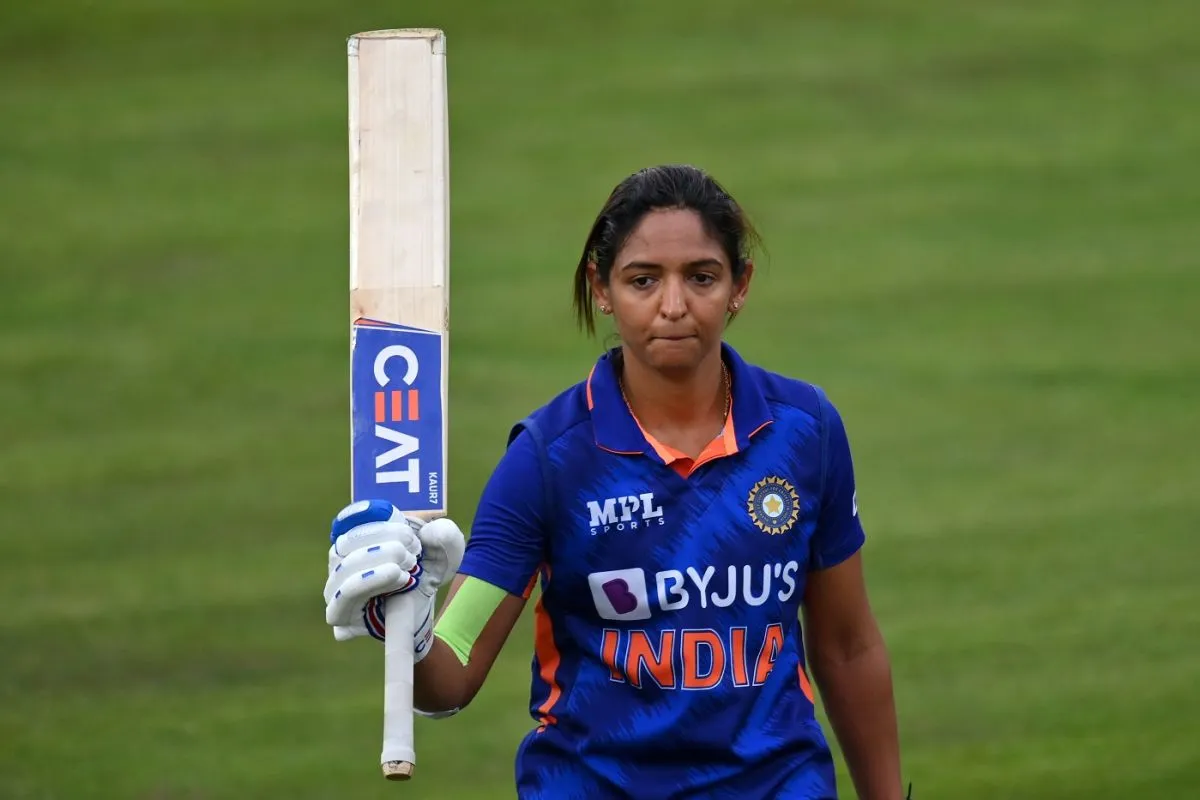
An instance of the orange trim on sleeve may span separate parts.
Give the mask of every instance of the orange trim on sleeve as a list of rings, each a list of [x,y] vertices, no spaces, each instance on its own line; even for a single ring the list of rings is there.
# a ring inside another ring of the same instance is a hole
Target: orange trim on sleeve
[[[541,567],[532,574],[532,575],[528,584],[522,594],[522,598],[526,600],[530,598],[537,583]]]
[[[543,599],[540,597],[535,607],[535,650],[540,666],[539,675],[549,688],[548,696],[538,709],[541,719],[540,731],[551,725],[556,724],[556,717],[552,714],[552,709],[561,696],[561,688],[556,681],[556,673],[560,663],[560,655],[553,638],[551,622],[544,608]]]
[[[798,672],[800,688],[810,703],[815,703],[813,689],[810,682],[803,665],[798,665]]]
[[[544,595],[541,595],[535,606],[535,652],[539,665],[539,675],[549,688],[547,699],[538,707],[538,712],[541,717],[540,731],[558,722],[551,711],[563,694],[556,675],[561,660],[560,653],[554,640],[552,622],[544,607]],[[546,573],[548,580],[551,573],[547,565]]]

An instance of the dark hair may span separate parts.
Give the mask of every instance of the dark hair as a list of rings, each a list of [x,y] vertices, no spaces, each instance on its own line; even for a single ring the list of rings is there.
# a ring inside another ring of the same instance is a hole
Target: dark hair
[[[589,263],[595,263],[600,280],[607,285],[615,258],[630,234],[648,212],[660,209],[690,209],[698,214],[707,233],[719,243],[731,264],[734,281],[741,279],[757,235],[740,206],[716,180],[699,168],[686,165],[664,165],[643,169],[627,177],[614,188],[596,219],[587,238],[574,278],[574,305],[577,322],[591,334],[595,331],[593,300],[587,270]]]

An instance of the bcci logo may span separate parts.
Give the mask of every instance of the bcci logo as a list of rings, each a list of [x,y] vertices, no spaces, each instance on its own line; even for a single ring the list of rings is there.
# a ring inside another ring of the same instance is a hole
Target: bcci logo
[[[799,517],[799,497],[793,486],[785,479],[772,475],[756,483],[750,491],[747,502],[748,512],[755,525],[764,532],[773,535],[783,534],[793,526]]]

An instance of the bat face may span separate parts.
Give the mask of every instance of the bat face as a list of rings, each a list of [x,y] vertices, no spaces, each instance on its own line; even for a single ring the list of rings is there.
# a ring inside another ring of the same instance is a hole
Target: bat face
[[[351,405],[352,439],[352,500],[385,499],[406,514],[428,518],[446,513],[447,393],[449,278],[448,122],[444,36],[441,31],[417,29],[368,32],[351,37],[349,44]]]
[[[353,323],[351,364],[352,448],[352,494],[355,499],[385,499],[406,513],[433,514],[442,510],[445,461],[443,441],[443,333],[437,331],[361,318]]]

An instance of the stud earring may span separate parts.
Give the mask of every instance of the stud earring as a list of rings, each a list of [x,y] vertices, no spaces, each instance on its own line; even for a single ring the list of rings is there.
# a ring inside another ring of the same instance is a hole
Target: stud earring
[[[607,314],[610,312],[610,308],[605,305],[601,305],[600,304],[599,309],[602,314]]]

